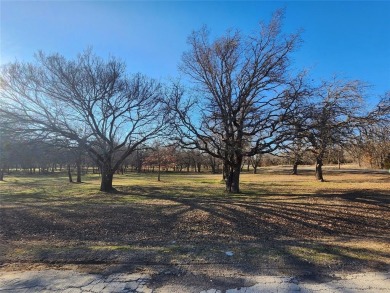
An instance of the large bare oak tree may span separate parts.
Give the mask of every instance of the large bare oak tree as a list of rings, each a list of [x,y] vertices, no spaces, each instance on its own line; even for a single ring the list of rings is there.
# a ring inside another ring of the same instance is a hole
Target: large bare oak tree
[[[286,36],[281,33],[281,22],[283,15],[283,11],[277,11],[269,24],[260,24],[259,29],[255,33],[248,35],[231,31],[210,42],[209,33],[206,28],[194,32],[188,37],[189,50],[183,56],[181,67],[182,72],[189,78],[195,90],[196,99],[188,99],[184,90],[178,86],[174,86],[171,93],[170,105],[176,114],[176,127],[179,132],[179,140],[183,146],[197,148],[223,161],[226,181],[226,191],[234,193],[240,192],[239,185],[240,171],[244,157],[274,151],[282,140],[281,132],[277,132],[282,125],[284,118],[290,110],[294,98],[290,91],[292,80],[288,75],[288,71],[290,64],[290,56],[300,40],[298,34]]]
[[[93,54],[91,50],[87,50],[74,60],[68,60],[59,54],[47,55],[41,52],[36,55],[36,63],[23,63],[15,62],[1,67],[1,91],[0,95],[1,101],[0,114],[9,121],[14,121],[20,130],[27,131],[45,140],[58,141],[66,141],[70,144],[85,149],[99,165],[102,173],[100,190],[107,192],[114,191],[112,183],[114,174],[124,160],[144,142],[155,137],[164,127],[164,116],[161,106],[161,86],[156,82],[140,74],[128,76],[124,63],[113,58],[105,61]]]

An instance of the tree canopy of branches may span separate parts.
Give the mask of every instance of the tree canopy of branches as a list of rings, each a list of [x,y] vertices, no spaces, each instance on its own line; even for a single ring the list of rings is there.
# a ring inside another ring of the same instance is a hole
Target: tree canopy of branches
[[[356,130],[366,122],[363,110],[363,84],[359,81],[346,81],[335,79],[329,82],[325,82],[317,88],[310,91],[311,94],[300,105],[300,118],[295,120],[293,126],[296,131],[296,136],[301,144],[301,148],[310,150],[314,154],[316,162],[316,178],[321,181],[324,181],[322,169],[324,157],[329,150],[335,146],[343,146],[356,136]]]
[[[153,139],[164,127],[165,123],[162,109],[161,86],[156,82],[140,74],[130,76],[126,75],[124,63],[113,58],[105,61],[93,54],[91,50],[87,50],[74,60],[68,60],[59,54],[47,55],[41,52],[36,55],[36,63],[22,63],[16,62],[8,64],[2,67],[0,81],[1,91],[0,96],[1,100],[0,115],[6,119],[15,127],[15,131],[24,132],[52,143],[66,143],[85,149],[99,165],[102,175],[100,191],[108,192],[113,191],[112,181],[114,172],[118,169],[123,161],[141,144],[149,139]]]
[[[274,151],[282,140],[281,133],[277,131],[281,126],[285,115],[289,112],[294,98],[290,93],[292,80],[288,75],[288,70],[290,63],[290,55],[296,47],[300,40],[298,34],[286,36],[281,34],[281,22],[283,15],[283,11],[277,11],[269,24],[260,24],[259,29],[255,34],[245,35],[239,32],[229,32],[213,41],[209,41],[209,33],[206,28],[194,32],[189,36],[188,41],[190,48],[183,56],[181,67],[182,72],[193,82],[195,93],[200,99],[186,99],[184,90],[178,86],[174,87],[171,94],[170,105],[176,115],[176,128],[179,132],[180,143],[186,147],[197,148],[223,161],[226,178],[226,191],[235,193],[239,192],[239,179],[242,162],[244,157]]]
[[[370,167],[389,168],[390,160],[390,92],[387,92],[380,100],[376,106],[367,116],[367,125],[359,129],[359,135],[350,142],[349,148],[355,158],[361,163],[362,159],[369,163]]]

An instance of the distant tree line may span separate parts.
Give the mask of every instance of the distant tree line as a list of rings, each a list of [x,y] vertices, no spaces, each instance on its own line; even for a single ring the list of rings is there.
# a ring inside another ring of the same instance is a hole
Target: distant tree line
[[[336,156],[339,163],[347,152],[360,164],[367,161],[371,167],[387,168],[390,160],[389,142],[390,106],[390,92],[384,94],[377,105],[370,108],[365,104],[366,86],[360,81],[335,78],[315,84],[306,71],[297,72],[291,68],[291,56],[301,42],[299,33],[288,35],[281,33],[283,11],[277,11],[268,24],[261,23],[255,33],[245,35],[238,31],[230,31],[212,40],[206,27],[192,33],[188,39],[189,50],[184,53],[180,66],[184,78],[182,82],[160,83],[140,73],[129,75],[124,62],[114,58],[102,59],[88,49],[72,60],[57,54],[36,53],[36,62],[12,62],[1,67],[0,86],[0,181],[9,169],[22,169],[31,172],[51,172],[65,167],[72,182],[72,169],[77,169],[77,182],[81,182],[81,174],[96,166],[101,176],[100,191],[113,192],[113,174],[126,172],[129,168],[140,172],[145,170],[161,172],[165,170],[186,171],[201,171],[202,166],[214,173],[221,172],[226,183],[226,192],[239,193],[240,174],[246,166],[255,172],[266,158],[284,158],[293,164],[293,174],[297,173],[299,164],[314,161],[317,180],[323,181],[322,164]]]

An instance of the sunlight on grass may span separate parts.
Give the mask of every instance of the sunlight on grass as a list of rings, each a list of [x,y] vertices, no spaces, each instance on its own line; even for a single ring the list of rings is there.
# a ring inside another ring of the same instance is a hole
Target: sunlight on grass
[[[242,173],[241,178],[241,196],[284,195],[308,195],[312,194],[345,192],[349,190],[374,190],[379,191],[390,190],[390,180],[380,180],[386,175],[378,175],[378,180],[367,180],[367,176],[363,174],[343,175],[328,175],[328,182],[318,182],[310,175],[302,175],[296,176],[263,172],[259,174],[252,174]],[[159,182],[155,173],[132,173],[124,175],[115,175],[113,184],[120,191],[129,195],[142,196],[142,188],[148,188],[160,193],[178,195],[182,194],[196,196],[225,196],[225,192],[221,174],[209,174],[163,173]],[[89,174],[83,177],[83,183],[67,183],[67,177],[63,174],[48,175],[22,176],[7,176],[6,181],[0,183],[0,196],[7,201],[9,196],[17,196],[19,200],[40,200],[69,197],[78,198],[84,198],[100,196],[104,197],[104,193],[99,192],[100,178],[98,174]],[[128,197],[121,199],[126,202],[131,202],[138,199]],[[228,195],[232,197],[237,195]]]
[[[309,247],[303,247],[291,246],[288,250],[292,255],[296,257],[302,261],[308,262],[313,264],[322,265],[328,265],[333,264],[339,260],[339,256],[330,252],[324,247],[317,247],[313,248]]]
[[[241,194],[227,194],[221,174],[162,173],[161,181],[157,181],[157,173],[131,173],[123,175],[115,174],[113,183],[118,192],[104,193],[99,191],[100,177],[96,174],[83,175],[83,183],[69,183],[65,174],[32,175],[9,175],[4,182],[0,182],[0,195],[1,211],[6,218],[3,222],[3,242],[0,246],[0,258],[3,262],[26,261],[68,262],[77,261],[108,261],[127,262],[132,260],[171,263],[244,263],[256,268],[267,266],[291,267],[297,264],[310,264],[317,268],[358,263],[375,267],[390,265],[390,246],[384,232],[388,226],[388,205],[390,198],[390,174],[331,173],[326,176],[327,182],[318,182],[307,172],[297,176],[288,175],[285,169],[261,169],[259,174],[241,174]],[[226,256],[225,251],[232,251],[234,256]]]

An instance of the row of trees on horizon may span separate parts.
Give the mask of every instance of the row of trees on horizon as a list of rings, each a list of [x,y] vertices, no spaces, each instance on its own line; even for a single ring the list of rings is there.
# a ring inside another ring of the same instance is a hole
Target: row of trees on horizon
[[[305,69],[297,73],[291,67],[291,56],[301,41],[299,34],[284,35],[281,31],[283,12],[277,10],[269,24],[261,23],[256,33],[245,35],[237,31],[231,31],[211,41],[206,27],[194,32],[188,37],[189,50],[183,54],[180,66],[185,82],[175,81],[164,84],[140,74],[128,75],[124,62],[114,58],[106,60],[98,57],[88,49],[72,61],[58,54],[47,54],[39,52],[34,63],[14,62],[1,67],[0,154],[2,174],[15,148],[11,145],[42,143],[52,149],[72,151],[73,158],[82,153],[87,155],[102,173],[100,191],[113,192],[113,175],[125,166],[126,160],[148,149],[158,154],[173,145],[179,146],[181,150],[195,150],[202,156],[206,156],[221,164],[228,192],[240,192],[239,183],[240,173],[245,162],[255,161],[267,153],[291,157],[295,172],[298,165],[305,161],[314,161],[316,165],[316,179],[323,181],[322,164],[332,150],[350,150],[357,161],[367,157],[384,169],[389,159],[390,91],[379,97],[379,103],[370,107],[365,103],[366,87],[363,82],[356,80],[344,80],[336,77],[316,84]]]
[[[100,168],[83,149],[65,148],[61,146],[54,146],[41,141],[31,140],[27,137],[9,140],[3,139],[0,144],[1,153],[0,157],[2,168],[2,177],[4,173],[45,174],[60,172],[70,172],[70,182],[74,182],[72,173],[77,175],[76,182],[82,182],[81,175],[92,173],[100,173]],[[116,173],[121,174],[132,172],[174,172],[199,173],[204,172],[214,174],[222,174],[223,166],[223,161],[208,154],[195,149],[184,149],[177,145],[165,145],[161,142],[155,141],[150,144],[141,147],[125,159]],[[354,164],[362,168],[381,169],[390,169],[389,139],[386,140],[376,135],[357,144],[353,143],[342,148],[336,146],[329,149],[324,158],[324,163],[329,165]],[[298,165],[315,165],[315,158],[309,150],[299,153],[295,150],[281,150],[276,154],[267,154],[245,157],[240,170],[257,174],[259,167],[265,167],[285,165],[291,165],[291,174],[298,175]]]

